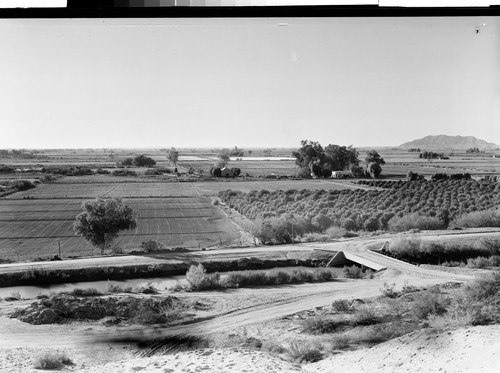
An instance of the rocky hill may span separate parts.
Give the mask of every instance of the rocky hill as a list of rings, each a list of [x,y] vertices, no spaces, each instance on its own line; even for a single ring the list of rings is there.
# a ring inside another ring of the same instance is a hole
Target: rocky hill
[[[437,135],[432,135],[402,144],[399,147],[406,149],[411,148],[419,148],[423,150],[434,149],[448,149],[465,150],[471,148],[488,149],[500,147],[497,145],[477,138],[472,136],[459,136]]]

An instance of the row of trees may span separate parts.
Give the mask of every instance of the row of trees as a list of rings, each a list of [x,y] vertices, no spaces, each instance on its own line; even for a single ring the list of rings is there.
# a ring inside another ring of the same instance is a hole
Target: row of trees
[[[237,211],[253,220],[273,218],[288,214],[305,219],[309,221],[319,214],[327,215],[332,225],[344,227],[349,230],[364,229],[368,230],[387,229],[389,220],[406,216],[413,213],[437,219],[446,225],[452,220],[463,214],[490,209],[500,205],[500,184],[490,181],[460,180],[444,180],[439,182],[426,181],[400,182],[391,183],[392,187],[382,190],[334,190],[328,191],[292,190],[271,192],[264,190],[245,193],[233,191],[220,192],[219,196],[223,202],[234,207]]]
[[[365,159],[366,169],[360,168],[359,152],[351,145],[347,147],[331,144],[323,148],[320,143],[315,141],[303,140],[300,148],[296,151],[292,152],[292,156],[296,158],[296,163],[301,169],[301,176],[326,177],[330,177],[333,171],[337,171],[350,170],[355,177],[361,177],[366,174],[372,177],[378,177],[382,171],[382,166],[386,163],[376,150],[369,151]]]
[[[133,158],[127,158],[125,159],[120,163],[124,166],[148,167],[153,167],[156,163],[156,162],[153,158],[145,156],[146,155],[139,155]]]
[[[422,159],[450,159],[443,154],[445,153],[440,153],[429,151],[424,151],[424,152],[419,154],[419,158]]]

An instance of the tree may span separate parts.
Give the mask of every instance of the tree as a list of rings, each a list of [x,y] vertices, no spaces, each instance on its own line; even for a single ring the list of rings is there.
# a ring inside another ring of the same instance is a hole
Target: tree
[[[251,156],[253,152],[252,150],[248,150],[247,152],[249,157],[251,157]]]
[[[153,159],[144,155],[138,155],[140,156],[136,156],[133,161],[134,165],[138,167],[151,167],[155,165],[156,163]]]
[[[224,167],[225,166],[229,163],[230,157],[230,153],[228,149],[224,148],[218,153],[218,157],[220,160],[219,164],[220,163],[222,163]]]
[[[132,158],[126,158],[120,163],[124,166],[132,166],[134,159]]]
[[[291,153],[296,159],[296,164],[302,168],[308,167],[312,175],[318,177],[331,177],[332,171],[336,171],[349,169],[352,166],[356,166],[359,164],[358,153],[356,149],[351,146],[348,147],[330,144],[324,149],[319,142],[304,140],[301,143],[301,148]]]
[[[240,149],[236,146],[235,146],[233,150],[230,152],[230,156],[236,157],[240,157],[244,156],[244,150]]]
[[[296,158],[296,164],[302,168],[309,167],[310,173],[316,176],[321,176],[316,173],[321,169],[313,166],[318,166],[321,162],[324,157],[324,151],[322,147],[318,142],[306,140],[301,140],[301,148],[296,151],[292,152],[292,156]]]
[[[385,165],[386,162],[384,160],[379,154],[376,150],[370,150],[367,154],[365,161],[367,165],[367,172],[371,177],[375,178],[379,176],[382,171],[381,165]]]
[[[172,148],[168,151],[168,160],[173,163],[173,164],[176,168],[177,164],[179,155],[179,153],[174,147],[170,147]]]
[[[351,144],[349,147],[330,144],[325,148],[325,156],[324,163],[328,164],[329,169],[333,171],[337,171],[346,170],[353,166],[359,165],[359,160],[358,158],[359,154],[355,148],[353,148]]]
[[[110,198],[106,199],[98,197],[94,200],[90,200],[83,203],[82,207],[84,211],[77,216],[73,226],[75,233],[80,235],[93,245],[101,249],[101,255],[107,249],[111,247],[112,241],[117,237],[119,232],[123,230],[127,230],[136,228],[136,219],[134,211],[120,198]]]
[[[368,164],[367,168],[367,172],[372,178],[376,178],[381,174],[382,170],[381,166],[377,163],[376,162],[372,162]]]
[[[272,149],[266,148],[268,149],[265,149],[261,152],[265,155],[263,156],[270,157],[272,154]]]

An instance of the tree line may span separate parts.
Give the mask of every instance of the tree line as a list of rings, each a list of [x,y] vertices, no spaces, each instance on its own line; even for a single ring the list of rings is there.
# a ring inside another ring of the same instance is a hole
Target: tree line
[[[382,173],[382,165],[386,164],[384,160],[376,150],[369,150],[365,159],[365,168],[360,166],[359,153],[352,145],[348,146],[342,146],[333,144],[329,144],[324,148],[319,142],[307,140],[301,140],[301,146],[297,151],[293,151],[292,155],[296,160],[296,164],[301,168],[299,177],[331,177],[333,171],[350,171],[353,177],[362,177],[364,176],[377,177]]]

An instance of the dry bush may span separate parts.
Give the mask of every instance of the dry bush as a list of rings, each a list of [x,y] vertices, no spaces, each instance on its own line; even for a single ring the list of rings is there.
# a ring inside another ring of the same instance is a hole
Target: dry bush
[[[340,238],[344,237],[347,233],[346,229],[341,227],[336,226],[332,226],[328,228],[327,228],[325,232],[325,233],[330,239]]]
[[[332,309],[337,312],[340,313],[350,313],[355,311],[355,302],[352,300],[343,299],[339,299],[332,302]]]
[[[323,354],[320,347],[315,344],[311,344],[310,342],[302,341],[295,341],[290,344],[288,351],[288,355],[295,361],[299,363],[308,362],[316,362],[323,359]]]
[[[198,291],[219,289],[221,288],[220,277],[219,273],[214,273],[212,274],[206,273],[206,271],[202,264],[196,265],[191,265],[189,269],[186,274],[186,279],[189,285],[190,290]]]
[[[330,350],[333,351],[343,350],[349,348],[350,344],[350,340],[348,337],[341,335],[337,335],[335,336],[329,340]]]
[[[362,325],[372,325],[377,324],[381,322],[381,318],[378,316],[376,314],[372,309],[365,306],[365,307],[356,310],[355,316],[351,323],[352,323],[353,326]]]
[[[364,277],[364,274],[361,268],[357,266],[353,265],[349,267],[348,266],[344,266],[343,270],[343,274],[345,278],[347,278],[360,279]]]
[[[37,357],[34,363],[34,368],[44,370],[57,370],[62,369],[66,366],[70,366],[74,365],[71,359],[67,357],[65,353],[59,352],[47,352]]]
[[[345,320],[336,320],[326,315],[321,315],[317,316],[309,317],[303,321],[302,325],[305,332],[312,334],[321,334],[332,333],[338,331],[349,324],[349,322]]]
[[[394,283],[391,284],[384,281],[383,286],[380,290],[383,296],[390,298],[395,298],[399,297],[399,292],[395,290],[395,288],[396,284]]]
[[[425,216],[415,212],[401,217],[395,216],[388,221],[387,225],[389,230],[395,232],[399,232],[408,231],[412,229],[427,230],[432,230],[445,229],[446,227],[443,221],[435,217]]]
[[[408,325],[408,326],[398,320],[397,321],[384,323],[370,326],[366,331],[365,334],[358,338],[358,342],[376,343],[381,343],[400,336],[412,331],[412,327]]]
[[[444,314],[447,310],[448,302],[446,298],[441,294],[437,292],[423,292],[419,294],[416,294],[413,302],[412,303],[412,312],[415,317],[420,320],[427,319],[429,315],[440,315]]]

